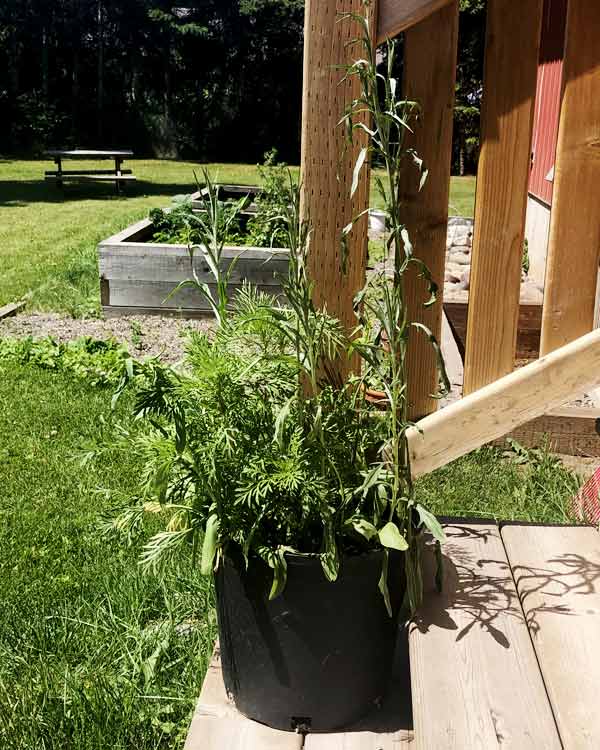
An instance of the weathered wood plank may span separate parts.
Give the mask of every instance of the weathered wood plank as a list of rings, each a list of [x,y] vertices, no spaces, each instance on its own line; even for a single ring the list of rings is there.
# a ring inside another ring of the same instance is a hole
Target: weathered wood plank
[[[134,306],[113,306],[104,302],[102,304],[102,313],[105,318],[117,318],[144,315],[172,317],[183,319],[214,319],[212,311],[193,308],[188,308],[184,309],[176,308]]]
[[[598,215],[598,187],[600,179],[600,14],[597,0],[570,0],[568,6],[566,46],[563,71],[563,95],[556,160],[541,339],[541,352],[546,353],[593,329],[600,245],[600,221]]]
[[[408,143],[420,156],[429,170],[428,180],[420,192],[418,170],[405,169],[401,199],[404,206],[404,219],[417,255],[427,265],[438,288],[438,298],[435,304],[426,308],[424,304],[429,298],[427,284],[414,268],[405,279],[405,290],[409,319],[423,323],[440,339],[442,311],[449,197],[458,29],[458,4],[455,0],[406,32],[404,50],[406,97],[420,102],[423,112],[422,119]],[[431,396],[438,391],[438,372],[436,355],[428,340],[421,332],[414,330],[409,339],[407,368],[409,415],[411,419],[419,418],[436,410],[439,402]]]
[[[307,0],[305,4],[304,69],[301,163],[302,185],[302,215],[312,224],[311,249],[308,260],[310,276],[315,280],[314,297],[317,306],[326,306],[329,313],[340,320],[347,330],[352,330],[356,323],[353,307],[354,296],[364,286],[368,243],[368,216],[364,214],[348,237],[348,254],[345,275],[342,271],[341,238],[343,228],[368,207],[370,182],[368,164],[361,171],[354,198],[350,197],[354,166],[361,148],[366,142],[366,134],[357,131],[353,148],[345,148],[345,130],[339,123],[348,105],[360,95],[360,83],[355,75],[341,83],[345,73],[338,66],[350,63],[357,56],[362,56],[364,51],[349,43],[360,34],[359,24],[348,21],[340,22],[339,14],[345,12],[368,13],[371,29],[377,12],[377,2],[373,0],[367,8],[360,0],[337,0],[333,2]],[[341,372],[359,366],[358,356],[351,359],[339,358],[335,365]]]
[[[201,282],[214,283],[214,278],[207,263],[200,252],[195,253],[192,261],[186,248],[175,245],[167,246],[146,244],[146,247],[121,246],[115,249],[102,245],[99,249],[99,271],[101,277],[113,281],[156,281],[176,283],[192,277],[192,267]],[[287,276],[288,266],[288,254],[285,250],[281,253],[257,252],[246,254],[239,248],[235,253],[225,253],[223,266],[227,268],[236,257],[237,261],[230,278],[230,283],[236,285],[245,281],[262,286],[269,285],[280,287],[280,279]]]
[[[517,427],[543,414],[585,391],[586,387],[600,383],[600,328],[468,396],[425,418],[408,431],[412,470],[415,476],[429,472],[481,446],[506,434]]]
[[[189,730],[184,750],[300,750],[303,746],[303,737],[297,734],[275,730],[250,720],[238,713],[228,698],[223,684],[218,646],[207,672],[200,697]]]
[[[426,750],[465,750],[469,748],[560,749],[561,745],[497,526],[490,524],[457,523],[446,526],[448,541],[444,548],[444,586],[441,595],[434,591],[433,581],[435,566],[430,548],[425,555],[427,593],[425,603],[410,627],[410,650],[415,740],[415,748]]]
[[[530,359],[537,358],[539,354],[542,312],[542,304],[521,304],[519,308],[518,326],[516,348],[516,359]],[[462,302],[444,301],[444,308],[453,329],[462,343],[462,349],[465,350],[466,346],[468,319],[468,303]]]
[[[501,531],[553,710],[564,747],[570,750],[597,749],[600,745],[600,712],[598,708],[598,692],[600,685],[600,535],[593,528],[519,526],[507,525]]]
[[[140,280],[131,281],[122,280],[109,281],[110,305],[120,307],[135,307],[171,309],[209,310],[210,306],[201,293],[193,287],[184,287],[168,299],[167,299],[177,285],[172,282],[146,281]],[[281,293],[280,287],[273,285],[257,285],[257,289],[276,296]],[[232,300],[237,289],[241,288],[241,285],[232,285],[229,291]],[[208,284],[209,290],[216,299],[216,284]]]
[[[482,143],[478,169],[465,368],[464,393],[468,394],[513,370],[519,311],[520,284],[534,109],[543,0],[530,0],[515,10],[514,0],[490,0],[488,4],[484,88],[482,111]],[[517,66],[509,63],[513,60],[518,60]]]
[[[17,314],[21,309],[25,307],[26,303],[25,301],[21,301],[14,303],[10,303],[1,307],[0,308],[0,321],[4,318],[11,317]]]
[[[381,44],[388,38],[392,38],[414,25],[425,19],[430,15],[453,0],[379,0],[379,7],[377,29],[377,45]]]
[[[463,375],[463,361],[453,333],[445,314],[442,319],[442,326],[441,347],[445,362],[447,375],[451,385],[458,395],[462,393]]]

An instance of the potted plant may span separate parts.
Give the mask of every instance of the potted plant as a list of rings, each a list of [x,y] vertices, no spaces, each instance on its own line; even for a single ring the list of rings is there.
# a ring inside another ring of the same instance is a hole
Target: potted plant
[[[287,301],[286,307],[247,286],[233,301],[226,298],[226,273],[217,269],[217,296],[212,304],[220,322],[213,336],[196,334],[190,339],[185,370],[180,372],[151,363],[144,365],[135,408],[138,419],[128,446],[146,459],[138,498],[117,519],[119,529],[138,524],[142,510],[167,517],[165,528],[145,545],[144,561],[153,566],[184,545],[215,580],[222,664],[226,688],[243,714],[282,730],[323,731],[341,727],[359,718],[382,699],[389,680],[402,602],[414,611],[422,597],[420,558],[423,534],[427,528],[439,542],[444,536],[438,521],[415,499],[406,438],[406,345],[414,325],[407,320],[402,276],[412,263],[429,273],[414,256],[394,198],[406,120],[398,114],[409,105],[397,99],[393,78],[385,77],[386,113],[376,109],[377,77],[367,25],[359,15],[351,18],[363,24],[365,57],[346,71],[361,78],[363,94],[344,117],[350,139],[357,126],[356,110],[370,106],[375,117],[369,145],[356,164],[357,175],[372,149],[386,160],[388,184],[378,181],[389,215],[395,256],[394,279],[372,278],[356,300],[361,333],[349,341],[339,322],[315,306],[306,261],[310,246],[310,226],[301,219],[299,191],[290,178],[289,205],[282,219],[290,254],[289,277],[281,281]],[[363,358],[364,372],[341,383],[330,363],[355,351]],[[364,398],[363,382],[380,377],[389,406],[381,413]],[[218,267],[220,241],[216,214],[203,251]],[[206,284],[200,292],[213,294]]]

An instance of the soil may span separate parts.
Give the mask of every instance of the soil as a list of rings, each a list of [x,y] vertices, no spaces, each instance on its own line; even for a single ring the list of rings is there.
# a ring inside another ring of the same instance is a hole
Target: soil
[[[85,336],[104,340],[113,339],[125,345],[134,358],[159,357],[164,363],[173,364],[179,361],[184,353],[185,335],[189,330],[208,331],[215,325],[212,319],[188,320],[172,317],[148,316],[132,316],[120,318],[100,319],[75,319],[65,315],[38,312],[21,314],[0,321],[0,337],[22,337],[31,336],[37,339],[49,336],[60,342],[65,342]]]

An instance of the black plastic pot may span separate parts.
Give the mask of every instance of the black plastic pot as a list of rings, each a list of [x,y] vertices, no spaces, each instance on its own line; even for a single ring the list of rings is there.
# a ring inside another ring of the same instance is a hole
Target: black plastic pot
[[[284,592],[271,602],[268,598],[273,572],[260,561],[252,560],[248,569],[227,559],[216,574],[216,585],[222,668],[226,688],[240,712],[257,721],[282,730],[327,731],[346,726],[359,719],[381,702],[389,684],[397,634],[399,612],[405,588],[404,555],[394,554],[390,559],[388,583],[394,616],[388,615],[378,584],[381,573],[383,552],[373,552],[365,555],[344,557],[338,581],[331,583],[325,579],[318,557],[287,554],[288,578]]]

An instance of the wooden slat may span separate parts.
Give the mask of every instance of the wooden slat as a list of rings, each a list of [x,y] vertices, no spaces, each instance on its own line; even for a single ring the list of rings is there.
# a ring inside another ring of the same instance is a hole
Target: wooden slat
[[[446,367],[448,378],[453,390],[458,395],[462,393],[463,375],[463,361],[453,333],[448,321],[445,315],[443,315],[442,326],[441,347]]]
[[[429,297],[427,286],[416,270],[407,275],[405,288],[409,319],[425,324],[440,340],[448,216],[458,26],[458,3],[454,0],[446,6],[406,32],[404,54],[406,88],[405,95],[421,104],[423,112],[422,121],[415,129],[415,135],[409,141],[430,171],[423,190],[419,192],[419,175],[416,170],[405,169],[401,197],[404,207],[404,218],[417,256],[426,263],[439,290],[437,303],[427,309],[423,306]],[[409,418],[419,418],[436,410],[438,401],[431,396],[438,391],[438,373],[435,353],[426,337],[414,329],[409,340],[407,378],[409,385]]]
[[[428,590],[423,608],[417,615],[410,629],[410,650],[415,740],[415,749],[432,750],[511,748],[518,750],[537,748],[548,750],[561,748],[554,721],[498,530],[495,525],[457,524],[446,526],[448,541],[444,548],[444,586],[441,595],[433,591],[434,562],[430,553],[425,558]]]
[[[314,296],[317,306],[326,306],[329,313],[338,318],[349,331],[357,325],[353,309],[353,297],[364,286],[367,254],[367,215],[362,216],[348,238],[348,258],[346,274],[342,274],[341,235],[343,227],[369,206],[369,168],[362,169],[354,199],[349,199],[354,165],[361,147],[365,144],[366,134],[357,132],[353,149],[345,148],[345,133],[339,123],[348,104],[360,94],[360,83],[355,76],[340,85],[345,73],[336,66],[349,63],[357,56],[363,56],[363,50],[348,42],[360,35],[358,24],[339,20],[340,12],[366,12],[362,0],[337,0],[333,2],[307,0],[305,8],[304,69],[301,165],[302,181],[302,212],[312,226],[309,272],[315,283]],[[371,2],[368,9],[372,29],[377,7],[377,2]],[[348,369],[350,362],[345,358],[337,363],[340,372]],[[356,356],[351,362],[355,368],[359,364]]]
[[[89,170],[63,170],[59,172],[58,170],[49,170],[45,171],[45,176],[53,176],[60,175],[64,176],[89,175],[115,175],[115,169],[95,170]],[[124,175],[133,173],[131,169],[124,169],[119,172]]]
[[[303,746],[303,736],[293,733],[274,730],[250,720],[238,713],[225,692],[220,665],[219,653],[217,648],[207,672],[201,693],[187,737],[184,750],[300,750]]]
[[[52,157],[79,159],[102,159],[125,158],[133,156],[133,150],[95,150],[75,149],[73,150],[51,150],[45,151],[45,155]]]
[[[417,476],[433,470],[495,439],[579,395],[589,386],[600,383],[600,328],[550,354],[514,372],[476,392],[421,420],[407,432],[413,474]]]
[[[519,308],[518,327],[516,347],[516,359],[533,359],[539,357],[539,352],[542,312],[542,304],[521,304]],[[462,343],[463,351],[466,347],[466,340],[468,317],[468,304],[464,302],[444,301],[444,308],[453,329]]]
[[[453,0],[379,0],[379,8],[377,30],[377,45],[381,44],[388,38],[393,38],[403,31],[418,23]]]
[[[541,352],[546,353],[591,330],[593,326],[600,244],[600,225],[598,191],[600,180],[600,14],[597,0],[570,0],[568,6],[567,34],[563,73],[564,87],[556,160],[542,327]]]
[[[513,370],[519,309],[520,284],[534,109],[543,0],[529,0],[516,8],[513,0],[488,0],[484,89],[482,112],[482,143],[478,171],[471,272],[464,391],[468,394]]]
[[[200,252],[196,252],[191,262],[187,248],[176,245],[155,245],[148,243],[145,247],[121,245],[116,248],[103,245],[99,247],[99,270],[101,277],[112,280],[149,281],[172,282],[173,286],[183,280],[191,278],[193,267],[200,282],[214,283],[214,277],[208,265]],[[286,277],[288,268],[288,251],[273,252],[248,249],[247,254],[242,248],[232,251],[224,250],[223,267],[228,267],[236,257],[237,261],[230,277],[230,284],[235,285],[247,281],[253,284],[281,286],[280,277]]]
[[[598,708],[598,693],[600,686],[600,535],[592,528],[518,526],[507,526],[502,529],[502,536],[517,585],[541,669],[564,747],[569,750],[596,750],[600,745],[600,712]]]

